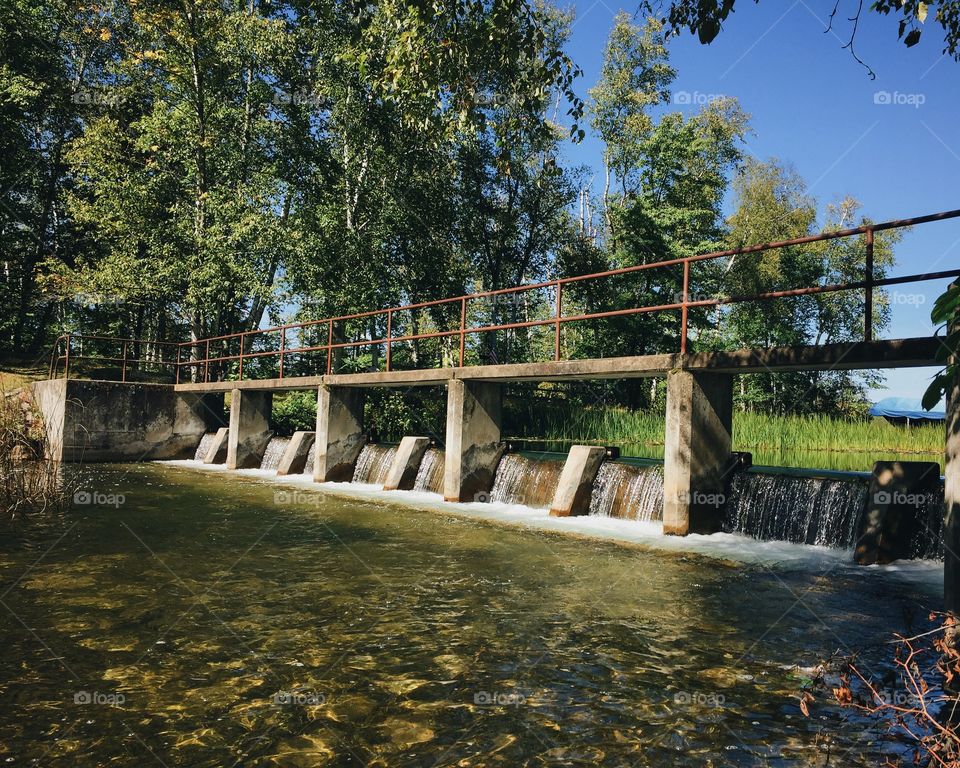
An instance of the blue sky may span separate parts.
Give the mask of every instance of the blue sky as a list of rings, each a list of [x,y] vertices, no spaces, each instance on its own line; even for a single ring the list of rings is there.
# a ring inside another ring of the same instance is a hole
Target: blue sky
[[[678,72],[673,92],[689,94],[693,103],[715,95],[736,96],[752,118],[753,135],[747,140],[747,152],[762,159],[773,157],[792,162],[822,206],[849,195],[861,201],[864,214],[879,221],[960,208],[960,195],[955,190],[960,172],[960,65],[942,54],[942,33],[929,21],[920,44],[909,50],[896,39],[896,20],[864,11],[856,41],[857,54],[877,73],[874,81],[842,46],[850,36],[848,17],[857,0],[842,0],[833,33],[823,33],[834,0],[743,0],[715,42],[705,47],[689,34],[671,40],[671,62]],[[568,51],[584,72],[577,87],[582,96],[597,80],[606,39],[617,11],[635,12],[636,5],[619,6],[606,0],[584,0],[574,5],[575,17]],[[960,262],[960,220],[926,225],[907,235],[896,250],[899,264],[894,275],[955,268]],[[931,302],[946,284],[932,281],[917,288],[908,285],[895,299],[889,337],[929,335]],[[873,396],[920,397],[933,370],[917,369],[888,372],[886,388]],[[600,169],[601,147],[590,137],[567,152],[568,161]],[[670,108],[690,112],[698,107],[675,104]]]

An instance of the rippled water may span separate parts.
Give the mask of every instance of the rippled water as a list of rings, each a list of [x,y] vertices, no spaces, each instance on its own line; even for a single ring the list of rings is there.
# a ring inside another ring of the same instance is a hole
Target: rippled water
[[[0,623],[0,759],[51,766],[318,766],[329,765],[432,766],[774,766],[877,765],[873,732],[824,704],[805,719],[797,707],[798,670],[838,649],[864,648],[861,664],[882,674],[887,649],[876,645],[938,601],[892,573],[824,564],[801,570],[734,563],[507,528],[377,501],[343,498],[299,487],[295,492],[241,474],[141,465],[90,470],[82,486],[101,500],[3,533],[0,546],[4,621]]]

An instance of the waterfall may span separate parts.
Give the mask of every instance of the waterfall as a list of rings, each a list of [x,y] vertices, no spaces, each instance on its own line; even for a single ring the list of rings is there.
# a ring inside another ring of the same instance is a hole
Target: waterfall
[[[315,458],[316,444],[313,444],[308,452],[303,472],[303,474],[312,476],[314,470]]]
[[[732,481],[723,527],[725,531],[739,533],[763,540],[777,540],[839,548],[852,548],[856,540],[860,520],[866,505],[868,486],[866,478],[832,479],[751,473],[737,473]]]
[[[393,445],[389,446],[371,443],[364,446],[358,458],[353,477],[352,482],[356,483],[375,484],[384,485],[389,469],[397,450],[397,446]]]
[[[542,460],[528,458],[518,454],[505,454],[497,466],[490,501],[520,504],[536,508],[549,507],[552,502],[564,464],[563,460]]]
[[[637,467],[613,461],[604,461],[593,484],[590,507],[590,515],[645,521],[662,520],[663,506],[663,466]]]
[[[210,432],[203,435],[195,453],[194,460],[201,461],[205,458],[216,437],[217,432]]]
[[[261,460],[260,469],[265,470],[276,470],[290,442],[290,437],[272,437],[269,442]]]
[[[939,484],[938,490],[930,496],[924,508],[920,510],[917,516],[917,524],[910,542],[910,558],[915,559],[921,559],[944,560],[943,524],[944,520],[944,484]]]
[[[416,477],[413,490],[439,493],[443,492],[445,457],[444,450],[429,447],[425,452]]]

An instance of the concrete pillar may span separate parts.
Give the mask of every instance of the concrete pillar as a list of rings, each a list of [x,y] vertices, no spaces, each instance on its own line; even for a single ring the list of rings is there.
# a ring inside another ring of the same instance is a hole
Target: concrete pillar
[[[277,475],[301,474],[304,470],[309,453],[314,443],[315,433],[311,431],[295,431],[278,465]]]
[[[945,509],[944,536],[945,550],[944,573],[944,594],[945,610],[960,615],[960,368],[957,368],[947,388],[946,444],[945,459]],[[954,354],[951,359],[956,367],[960,363],[960,355]],[[954,645],[960,645],[960,639],[953,637]]]
[[[315,482],[338,481],[351,481],[356,461],[366,441],[363,425],[364,393],[362,389],[321,385],[318,390],[317,420],[316,424],[314,478]]]
[[[895,560],[909,558],[911,538],[917,529],[919,515],[928,507],[931,498],[937,495],[940,482],[940,465],[935,462],[912,462],[880,461],[875,463],[864,516],[861,523],[855,549],[855,561],[860,565],[886,564]]]
[[[203,464],[214,464],[225,463],[227,458],[228,444],[229,428],[225,427],[221,427],[217,432],[213,441],[203,459]]]
[[[429,438],[423,437],[405,436],[401,440],[386,478],[384,485],[384,490],[408,490],[413,488],[416,477],[425,452],[430,443]]]
[[[492,486],[496,467],[505,447],[500,441],[502,410],[502,388],[499,384],[464,381],[459,378],[448,381],[448,391],[444,483],[444,497],[446,501],[472,501],[480,494],[488,494]]]
[[[226,465],[228,469],[255,468],[259,467],[264,453],[272,435],[269,424],[272,406],[272,393],[268,391],[259,391],[234,389],[232,393]]]
[[[559,517],[583,515],[589,512],[593,483],[607,452],[604,447],[577,445],[573,445],[570,450],[559,480],[558,486],[550,510],[550,515]]]
[[[727,476],[731,470],[733,390],[731,374],[697,373],[681,370],[671,372],[667,379],[663,528],[665,534],[711,533],[719,530],[727,483]]]

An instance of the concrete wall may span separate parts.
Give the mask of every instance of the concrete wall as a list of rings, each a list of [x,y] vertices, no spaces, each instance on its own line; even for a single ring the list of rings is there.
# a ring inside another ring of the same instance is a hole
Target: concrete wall
[[[318,390],[317,420],[316,424],[314,478],[316,482],[335,481],[350,481],[360,452],[366,442],[366,435],[363,428],[364,391],[359,389],[321,385]]]
[[[310,451],[314,445],[315,433],[311,431],[295,431],[281,459],[277,469],[277,475],[303,474]]]
[[[177,393],[170,385],[70,380],[37,381],[33,386],[33,395],[47,425],[50,458],[70,462],[108,462],[192,458],[204,433],[218,427],[218,413],[222,415],[222,395]]]
[[[216,433],[215,437],[202,460],[204,464],[222,464],[226,462],[227,458],[229,435],[229,428],[225,427],[221,427]]]
[[[722,510],[731,469],[733,392],[731,375],[725,374],[672,371],[667,378],[663,529],[665,534],[712,533],[720,529]]]
[[[232,394],[226,465],[228,469],[249,468],[259,468],[264,453],[273,433],[270,428],[270,419],[272,407],[272,391],[234,390]]]
[[[492,487],[496,467],[505,448],[500,439],[502,412],[502,386],[497,384],[474,382],[455,379],[447,383],[448,394],[445,455],[444,498],[448,501],[472,501],[479,494],[487,494]]]

